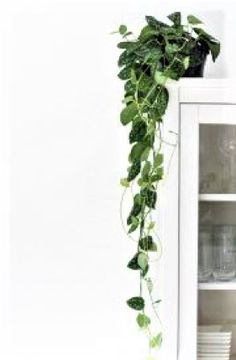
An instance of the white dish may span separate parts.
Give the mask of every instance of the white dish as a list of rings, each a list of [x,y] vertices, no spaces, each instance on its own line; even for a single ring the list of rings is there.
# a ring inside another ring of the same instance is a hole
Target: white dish
[[[231,339],[221,339],[215,338],[211,339],[207,338],[202,338],[204,339],[198,339],[197,343],[203,345],[203,344],[218,345],[227,345],[231,344]]]
[[[228,336],[232,336],[232,332],[228,332],[224,331],[225,332],[199,332],[197,333],[199,337],[200,336],[223,336],[221,337]]]
[[[213,348],[215,349],[218,348],[220,349],[225,348],[229,348],[231,347],[231,343],[226,344],[224,343],[218,344],[220,343],[207,343],[201,344],[203,343],[198,343],[199,348],[200,347]]]
[[[215,360],[216,356],[218,359],[218,357],[222,359],[229,358],[230,358],[230,355],[232,354],[214,354],[210,353],[210,354],[205,353],[199,354],[199,353],[197,354],[198,358],[205,357],[209,358],[210,359]]]
[[[205,355],[210,357],[217,356],[222,357],[230,355],[229,351],[228,353],[222,353],[208,352],[210,353],[204,352],[199,352],[198,350],[197,354],[198,356],[201,355],[201,356]]]
[[[209,359],[213,359],[215,360],[216,357],[223,359],[228,358],[230,358],[230,354],[199,354],[198,352],[197,357],[200,358],[205,357]]]
[[[215,352],[218,350],[221,351],[221,350],[230,351],[231,347],[231,345],[213,345],[206,344],[202,345],[198,345],[198,350],[205,349],[208,351],[211,350]]]
[[[226,350],[221,351],[217,350],[215,351],[203,349],[199,349],[201,350],[198,350],[198,354],[208,354],[206,355],[211,354],[216,356],[219,355],[229,355],[230,353],[230,351],[224,351]]]
[[[212,331],[221,331],[223,327],[222,325],[201,325],[199,326],[198,327],[198,331],[207,331],[205,332]]]
[[[232,339],[232,337],[230,334],[229,336],[227,335],[222,336],[216,335],[212,336],[214,335],[198,335],[198,337],[197,338],[201,340],[202,339],[210,339],[208,340],[212,339],[227,340]]]
[[[214,360],[230,360],[230,356],[222,357],[215,356],[213,357],[209,357],[205,356],[199,357],[198,355],[197,359],[200,360],[209,360],[214,358]]]
[[[212,359],[217,360],[228,360],[230,359],[230,355],[223,356],[213,355],[215,356],[199,355],[198,354],[197,359],[206,360],[204,359],[211,360],[209,359],[214,360]]]
[[[215,355],[210,356],[203,354],[205,355],[199,355],[198,354],[197,359],[201,360],[199,359],[204,360],[206,359],[211,360],[226,360],[230,359],[230,355],[223,355],[225,356]]]

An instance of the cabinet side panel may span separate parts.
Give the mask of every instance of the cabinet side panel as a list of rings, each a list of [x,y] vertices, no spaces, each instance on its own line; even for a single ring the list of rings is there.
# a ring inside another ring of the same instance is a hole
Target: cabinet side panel
[[[179,269],[180,273],[179,284],[179,340],[179,360],[196,360],[197,348],[196,340],[197,330],[197,272],[198,224],[198,191],[199,147],[198,105],[181,105],[180,138],[180,224]]]
[[[161,297],[162,301],[161,306],[164,337],[163,335],[163,343],[160,360],[177,360],[178,326],[178,224],[178,213],[179,205],[178,186],[179,168],[178,164],[179,156],[178,146],[179,122],[179,114],[178,87],[169,90],[170,92],[170,100],[167,112],[164,118],[163,132],[162,136],[164,140],[163,147],[164,155],[165,177],[161,184],[161,195],[158,203],[160,207],[158,226],[158,233],[160,234],[163,250],[161,265],[162,276],[160,276],[162,292]]]

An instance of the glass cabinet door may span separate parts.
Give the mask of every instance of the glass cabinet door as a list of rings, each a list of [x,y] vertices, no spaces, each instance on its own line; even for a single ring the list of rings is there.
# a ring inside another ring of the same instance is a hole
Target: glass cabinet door
[[[199,359],[236,359],[236,124],[227,124],[227,118],[223,119],[219,117],[222,122],[214,124],[199,124],[199,220],[198,243],[198,320],[197,355]]]
[[[194,360],[236,360],[236,105],[185,105],[182,110],[181,151],[181,194],[180,217],[180,359],[185,360],[189,357]],[[189,299],[186,292],[188,286],[191,292]],[[188,343],[183,351],[184,344]],[[186,307],[187,313],[183,314]],[[187,304],[188,300],[192,304]]]

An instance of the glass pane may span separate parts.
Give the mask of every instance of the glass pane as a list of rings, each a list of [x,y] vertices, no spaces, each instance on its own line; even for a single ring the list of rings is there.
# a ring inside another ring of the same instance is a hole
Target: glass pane
[[[200,182],[199,180],[200,193],[236,193],[236,125],[200,125]]]
[[[205,125],[200,125],[199,168],[199,234],[198,257],[198,279],[199,285],[198,308],[198,359],[231,360],[236,358],[236,241],[236,129],[235,125]]]

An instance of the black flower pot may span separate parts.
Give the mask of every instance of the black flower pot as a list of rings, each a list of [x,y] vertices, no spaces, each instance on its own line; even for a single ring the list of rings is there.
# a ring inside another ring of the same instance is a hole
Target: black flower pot
[[[208,53],[209,53],[205,46],[201,44],[197,44],[197,45],[193,50],[192,48],[192,52],[190,56],[190,65],[188,69],[185,72],[183,76],[184,77],[203,77],[204,75],[204,70]]]
[[[200,64],[196,66],[189,67],[186,71],[183,76],[186,77],[203,77],[204,75],[204,70],[206,62],[206,60],[207,56],[206,55],[204,62],[203,62]]]

